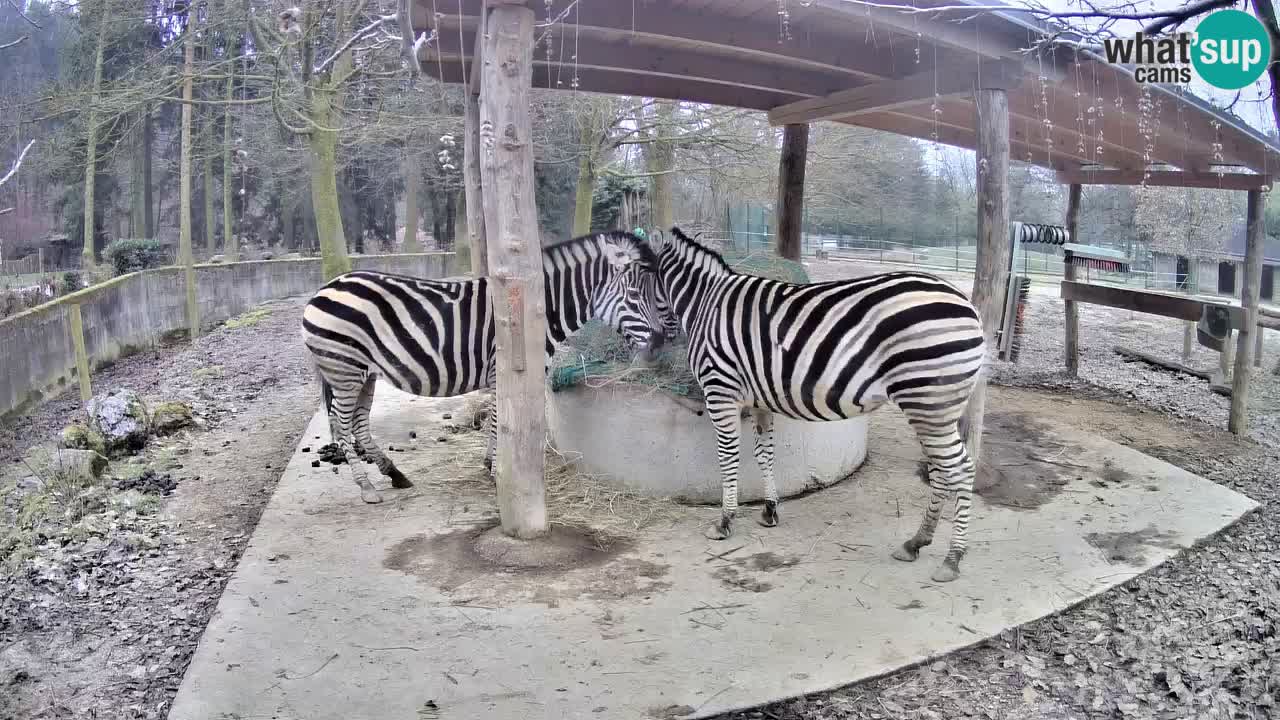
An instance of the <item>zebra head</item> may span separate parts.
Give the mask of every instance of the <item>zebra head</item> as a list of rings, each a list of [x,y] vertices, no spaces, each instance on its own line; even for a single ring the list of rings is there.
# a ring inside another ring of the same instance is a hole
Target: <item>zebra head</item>
[[[597,235],[598,242],[610,271],[609,278],[594,296],[593,315],[622,335],[630,347],[638,353],[636,360],[645,363],[651,363],[668,338],[667,334],[665,305],[660,304],[660,293],[656,275],[657,258],[645,242],[631,233],[612,232]]]

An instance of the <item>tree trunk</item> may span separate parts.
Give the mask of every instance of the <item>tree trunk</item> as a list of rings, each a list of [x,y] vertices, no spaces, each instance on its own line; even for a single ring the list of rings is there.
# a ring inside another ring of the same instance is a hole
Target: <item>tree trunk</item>
[[[224,108],[223,117],[222,180],[222,217],[224,252],[227,262],[234,262],[238,260],[239,246],[233,223],[233,163],[232,159],[233,137],[233,118],[230,104]],[[234,99],[234,87],[232,75],[230,71],[225,82],[224,99],[229,102]],[[242,198],[242,203],[247,199]]]
[[[468,90],[466,97],[464,128],[464,162],[463,169],[466,198],[467,229],[470,252],[471,273],[474,278],[488,276],[488,262],[484,195],[481,182],[479,131],[479,99]],[[481,43],[478,38],[476,45],[479,50]],[[479,67],[479,63],[473,63],[473,67]]]
[[[402,245],[404,253],[417,253],[423,251],[418,239],[419,221],[419,197],[421,190],[421,170],[419,156],[414,152],[407,149],[407,153],[404,164],[405,182],[405,226]]]
[[[1078,307],[1073,300],[1064,300],[1065,314],[1065,364],[1067,372],[1073,377],[1078,375],[1079,365],[1079,338]],[[1082,186],[1078,184],[1071,184],[1069,190],[1065,222],[1069,242],[1078,243],[1078,223],[1082,194]],[[1076,280],[1076,266],[1072,263],[1067,263],[1064,267],[1064,279],[1070,281]]]
[[[780,257],[800,261],[802,251],[801,242],[803,218],[804,187],[809,129],[808,124],[787,124],[785,128],[779,163],[777,195],[776,250]]]
[[[1265,198],[1260,190],[1250,190],[1247,199],[1246,247],[1241,288],[1241,296],[1244,321],[1239,331],[1232,382],[1232,395],[1229,413],[1229,432],[1238,435],[1247,435],[1249,388],[1253,366],[1252,358],[1254,333],[1261,333],[1262,329],[1257,323],[1265,237],[1264,212]]]
[[[981,319],[988,350],[994,347],[993,338],[999,322],[1008,281],[1009,243],[1008,173],[1010,156],[1009,134],[1010,130],[1008,96],[1004,89],[984,88],[977,91],[976,113],[977,139],[976,159],[977,163],[978,240],[974,286],[971,299]],[[967,450],[975,463],[980,465],[982,428],[985,403],[985,377],[980,374],[963,420]]]
[[[311,152],[311,193],[317,236],[322,257],[322,273],[326,281],[351,270],[351,264],[348,255],[339,204],[336,173],[337,169],[337,133],[327,128],[333,128],[337,120],[332,103],[335,90],[327,87],[321,87],[314,90],[311,103],[312,119],[316,125],[309,137]]]
[[[213,160],[213,153],[207,153],[203,164],[203,209],[206,253],[206,257],[216,254],[216,227],[214,219],[214,201],[213,197],[214,185],[212,168]]]
[[[575,200],[575,210],[572,234],[575,238],[589,233],[591,229],[594,184],[596,180],[595,167],[596,133],[590,118],[583,117],[580,138],[580,154]]]
[[[151,108],[149,104],[144,107],[142,153],[143,215],[143,236],[147,238],[155,238],[156,212],[152,188],[152,155],[154,140]]]
[[[437,249],[443,247],[444,238],[443,235],[443,213],[438,190],[434,183],[429,183],[428,188],[428,192],[429,204],[431,212],[432,232],[432,237]]]
[[[98,22],[92,88],[88,118],[88,126],[86,152],[84,194],[83,200],[84,222],[82,264],[85,268],[91,268],[96,264],[95,243],[96,229],[95,216],[95,193],[98,137],[98,115],[97,108],[102,81],[107,22],[110,12],[107,1],[103,0],[99,8],[101,15]]]
[[[455,220],[457,208],[457,192],[450,190],[445,193],[445,226],[444,230],[445,242],[444,247],[450,249],[454,248],[455,238]]]
[[[497,499],[502,528],[507,535],[527,539],[545,535],[549,528],[545,506],[544,447],[546,439],[545,378],[546,311],[540,242],[537,234],[528,232],[539,223],[535,201],[532,131],[529,115],[532,71],[534,12],[526,7],[492,4],[484,32],[480,116],[487,137],[481,139],[480,166],[486,191],[486,228],[492,235],[489,247],[490,284],[496,325],[497,363],[496,409],[498,426],[496,455]]]
[[[192,202],[192,167],[193,75],[195,40],[194,18],[189,15],[184,40],[184,78],[182,91],[181,128],[179,222],[180,234],[179,257],[184,270],[187,318],[190,338],[194,339],[199,333],[199,321],[196,282],[194,268],[191,208]]]
[[[142,122],[140,122],[133,136],[134,145],[130,160],[130,204],[129,237],[134,238],[146,237],[144,216],[146,211],[144,200],[143,156],[144,152],[143,141]]]
[[[671,119],[674,113],[675,105],[670,101],[661,101],[656,104],[655,110],[658,120],[658,126],[655,131],[659,137],[666,135],[668,139],[656,139],[648,145],[647,158],[647,172],[653,173],[652,194],[650,198],[650,207],[652,223],[655,228],[667,231],[674,225],[673,190],[674,184],[675,147],[674,141],[669,138],[671,131]]]

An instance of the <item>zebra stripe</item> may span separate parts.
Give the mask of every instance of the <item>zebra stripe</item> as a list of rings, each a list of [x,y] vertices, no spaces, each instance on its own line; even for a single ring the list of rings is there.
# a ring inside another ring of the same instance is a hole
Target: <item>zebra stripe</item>
[[[777,525],[778,497],[773,474],[773,415],[809,421],[829,421],[861,416],[891,401],[905,413],[929,462],[930,500],[918,532],[893,554],[898,560],[915,560],[921,547],[930,544],[947,493],[957,494],[951,547],[933,579],[944,582],[958,576],[972,500],[975,467],[964,446],[958,425],[985,360],[986,347],[978,313],[963,293],[940,278],[919,272],[892,272],[849,280],[801,285],[735,273],[720,255],[673,228],[672,237],[658,242],[660,305],[667,304],[689,339],[689,365],[703,389],[708,416],[715,427],[722,483],[722,520],[708,532],[715,539],[729,538],[736,513],[741,411],[751,409],[757,429],[755,456],[765,483],[766,500],[762,525]]]
[[[303,342],[312,354],[333,439],[342,449],[366,503],[382,500],[355,458],[371,460],[397,489],[413,486],[373,441],[368,419],[378,375],[402,391],[422,396],[447,397],[493,387],[496,373],[496,328],[488,278],[441,282],[372,271],[355,271],[336,277],[317,292],[302,311]],[[610,232],[575,238],[543,249],[548,359],[565,339],[595,317],[622,333],[632,347],[649,356],[664,341],[654,294],[655,254],[644,242],[630,233]],[[492,402],[486,423],[489,443],[484,462],[490,469],[497,438]]]

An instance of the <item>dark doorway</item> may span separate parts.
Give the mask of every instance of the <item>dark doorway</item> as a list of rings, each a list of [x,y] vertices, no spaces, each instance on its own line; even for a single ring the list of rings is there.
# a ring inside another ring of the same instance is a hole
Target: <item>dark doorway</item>
[[[1224,261],[1219,263],[1218,274],[1218,294],[1225,295],[1234,295],[1235,291],[1235,263]]]
[[[1177,288],[1185,290],[1187,286],[1189,274],[1189,261],[1187,257],[1179,255],[1176,259],[1175,284]]]
[[[1275,266],[1265,265],[1262,270],[1260,290],[1260,297],[1265,300],[1272,300],[1274,291],[1274,272]]]

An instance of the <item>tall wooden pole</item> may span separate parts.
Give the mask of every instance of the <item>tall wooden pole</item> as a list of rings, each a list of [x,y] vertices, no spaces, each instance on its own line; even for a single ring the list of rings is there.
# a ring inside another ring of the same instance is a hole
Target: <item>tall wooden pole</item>
[[[497,330],[497,408],[498,436],[496,459],[498,505],[503,531],[508,535],[528,540],[545,534],[549,530],[545,505],[544,448],[546,433],[544,384],[546,319],[542,257],[537,229],[538,218],[534,198],[534,164],[529,110],[531,97],[534,12],[526,7],[491,1],[484,41],[479,107],[480,131],[478,142],[486,219],[495,220],[484,224],[493,241],[488,243],[489,276]]]
[[[977,238],[975,280],[971,299],[979,313],[990,352],[994,350],[994,338],[1006,294],[1010,245],[1008,196],[1009,138],[1009,109],[1007,92],[1004,88],[984,88],[977,89],[976,98],[977,128]],[[980,460],[981,440],[985,402],[986,378],[984,373],[979,378],[964,418],[967,451],[977,464]]]
[[[477,32],[476,51],[471,67],[472,81],[466,89],[464,116],[464,162],[463,166],[466,220],[473,278],[489,275],[489,264],[487,252],[485,206],[481,182],[479,134],[480,124],[479,81],[482,74],[485,21],[482,12],[482,19]]]
[[[1257,324],[1262,269],[1265,198],[1260,190],[1252,190],[1248,192],[1245,260],[1241,292],[1244,321],[1238,332],[1238,342],[1236,351],[1228,429],[1234,434],[1241,435],[1247,434],[1247,422],[1249,383],[1252,371],[1253,335],[1262,331]]]
[[[189,13],[184,34],[184,76],[182,92],[183,104],[181,109],[180,150],[180,186],[179,215],[180,219],[179,260],[184,269],[186,304],[186,314],[189,332],[189,339],[193,340],[198,336],[200,327],[199,321],[198,300],[194,267],[191,210],[192,159],[193,73],[195,42],[195,18],[193,9]]]
[[[1065,364],[1067,372],[1072,376],[1077,376],[1079,371],[1079,325],[1077,304],[1071,300],[1066,300],[1064,304],[1065,308]],[[1082,186],[1078,184],[1070,184],[1065,223],[1070,242],[1077,243],[1078,218],[1081,204]],[[1072,263],[1064,263],[1064,279],[1068,281],[1076,281],[1076,266]]]
[[[776,248],[779,257],[799,261],[802,253],[801,243],[803,212],[803,199],[809,128],[808,124],[785,124],[779,164],[777,198],[777,225]]]

